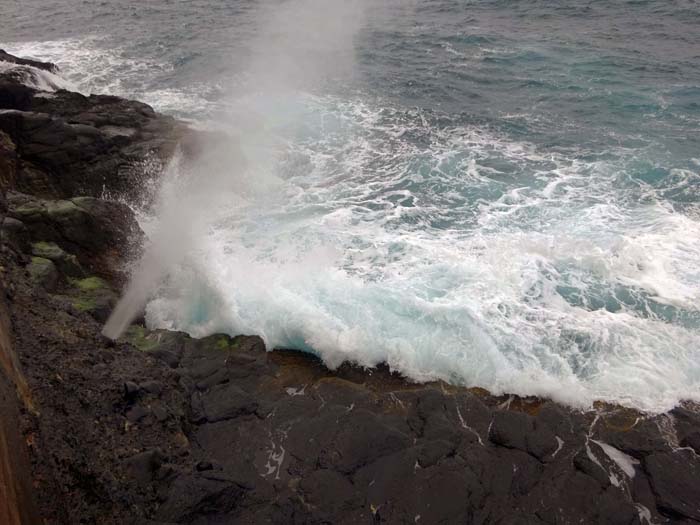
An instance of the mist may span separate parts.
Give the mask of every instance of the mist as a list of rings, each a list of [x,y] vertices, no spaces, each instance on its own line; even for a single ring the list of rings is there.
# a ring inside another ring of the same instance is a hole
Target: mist
[[[282,2],[263,2],[258,6],[257,35],[250,43],[250,62],[240,86],[232,88],[225,133],[209,133],[194,153],[186,148],[179,148],[164,171],[152,208],[148,212],[148,240],[138,262],[134,265],[128,285],[103,329],[103,335],[116,340],[142,312],[152,294],[173,269],[197,251],[212,224],[226,216],[226,211],[242,199],[263,197],[279,183],[274,168],[276,149],[279,139],[268,131],[269,118],[275,118],[275,108],[284,108],[304,93],[322,91],[325,87],[349,81],[355,73],[355,40],[365,20],[366,2],[358,0],[291,0]]]

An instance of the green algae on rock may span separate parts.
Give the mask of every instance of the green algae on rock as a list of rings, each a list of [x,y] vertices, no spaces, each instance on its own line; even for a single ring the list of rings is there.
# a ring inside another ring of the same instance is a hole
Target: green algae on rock
[[[52,290],[56,286],[58,279],[58,273],[56,267],[52,261],[46,258],[33,256],[27,269],[33,284],[41,286],[48,290]]]
[[[51,260],[64,275],[76,278],[82,277],[84,273],[76,257],[66,252],[53,242],[40,241],[32,244],[32,251],[33,255]]]
[[[107,317],[117,298],[116,294],[105,280],[95,276],[70,281],[72,288],[69,294],[72,305],[79,311],[88,313],[102,323]]]

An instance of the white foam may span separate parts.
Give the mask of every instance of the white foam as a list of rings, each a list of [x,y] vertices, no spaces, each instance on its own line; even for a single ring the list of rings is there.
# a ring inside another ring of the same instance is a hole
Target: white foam
[[[658,198],[638,202],[614,181],[626,161],[584,163],[558,155],[544,155],[532,146],[469,127],[434,128],[421,113],[328,98],[307,97],[275,104],[249,98],[245,102],[266,124],[242,142],[248,158],[265,159],[265,167],[253,162],[249,178],[268,177],[267,190],[230,199],[237,207],[210,214],[211,229],[198,250],[175,272],[148,308],[149,323],[202,335],[216,331],[261,334],[269,346],[313,349],[332,367],[347,359],[369,367],[382,361],[417,380],[439,379],[510,393],[547,396],[581,407],[600,399],[652,411],[667,410],[683,398],[700,399],[700,340],[697,304],[700,297],[700,224],[691,215],[678,213]],[[522,167],[516,180],[498,163]],[[261,154],[260,140],[270,148]]]
[[[557,448],[551,455],[552,458],[556,457],[556,455],[560,452],[563,447],[565,443],[563,439],[562,440],[559,436],[555,436],[556,439],[558,444]]]
[[[53,92],[59,89],[66,89],[70,90],[74,88],[72,84],[57,74],[27,65],[20,65],[8,62],[0,61],[0,73],[12,72],[22,79],[23,83],[28,86],[44,92]]]
[[[603,466],[591,450],[587,441],[586,444],[586,452],[589,459],[593,462],[599,467],[607,474],[612,485],[616,487],[620,486],[621,482],[613,472],[609,472]]]
[[[640,503],[634,503],[637,510],[641,523],[645,523],[651,525],[655,523],[652,519],[651,511],[647,507]]]
[[[630,479],[634,478],[635,474],[635,465],[639,465],[639,461],[632,457],[606,443],[595,440],[591,440],[599,445],[608,457],[615,462]]]
[[[160,111],[181,116],[204,118],[213,111],[215,104],[208,100],[208,96],[220,87],[211,84],[195,83],[182,89],[166,88],[154,88],[150,83],[157,75],[172,72],[173,66],[166,62],[145,59],[141,57],[137,59],[128,57],[124,49],[109,42],[103,37],[93,35],[84,37],[42,41],[8,42],[0,45],[16,56],[51,62],[57,65],[61,71],[60,80],[50,73],[42,72],[41,77],[57,83],[60,87],[85,94],[106,94],[141,100],[151,105]]]

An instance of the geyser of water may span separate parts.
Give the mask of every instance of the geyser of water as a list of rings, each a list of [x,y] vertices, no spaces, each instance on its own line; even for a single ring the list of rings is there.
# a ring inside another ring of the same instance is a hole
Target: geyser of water
[[[217,136],[195,159],[185,159],[181,152],[175,155],[165,172],[155,208],[155,219],[150,239],[123,295],[104,327],[103,334],[112,339],[118,338],[142,311],[149,297],[168,272],[194,251],[215,217],[213,210],[232,205],[240,195],[268,191],[270,180],[265,169],[270,160],[270,142],[276,140],[264,133],[265,123],[259,115],[239,107],[231,123],[239,138]],[[356,0],[291,0],[282,3],[270,2],[261,4],[259,37],[252,43],[252,59],[248,71],[247,90],[274,105],[294,97],[299,90],[344,77],[352,73],[353,55],[353,39],[362,22],[363,2]],[[245,102],[247,94],[238,92],[233,107]]]
[[[155,223],[149,241],[122,297],[104,327],[103,334],[112,339],[118,338],[143,309],[149,296],[157,285],[166,275],[169,269],[183,261],[187,254],[196,249],[198,241],[206,233],[209,217],[204,211],[220,204],[218,196],[225,195],[232,191],[240,191],[240,177],[235,176],[245,171],[245,163],[241,151],[227,141],[216,146],[206,145],[206,159],[200,159],[194,164],[183,156],[182,150],[178,149],[165,170],[155,206]],[[206,172],[206,179],[201,178]],[[205,167],[205,172],[199,171]]]

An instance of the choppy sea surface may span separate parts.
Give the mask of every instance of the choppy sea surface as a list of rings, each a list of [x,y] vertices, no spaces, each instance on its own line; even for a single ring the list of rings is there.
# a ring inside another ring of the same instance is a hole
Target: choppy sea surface
[[[217,331],[263,335],[269,346],[299,348],[317,353],[332,367],[347,359],[368,366],[384,361],[416,380],[440,379],[502,393],[543,395],[581,407],[599,398],[651,411],[667,410],[681,399],[700,399],[700,4],[690,0],[606,0],[582,2],[432,0],[365,4],[350,12],[303,13],[304,0],[270,3],[216,0],[25,1],[4,3],[0,45],[11,53],[57,62],[66,85],[86,93],[110,93],[143,100],[159,110],[207,127],[232,131],[246,166],[230,169],[237,183],[190,203],[204,228],[184,260],[171,268],[146,308],[149,324],[203,335]],[[143,227],[150,232],[159,220],[142,211]],[[208,165],[197,174],[206,189]]]

